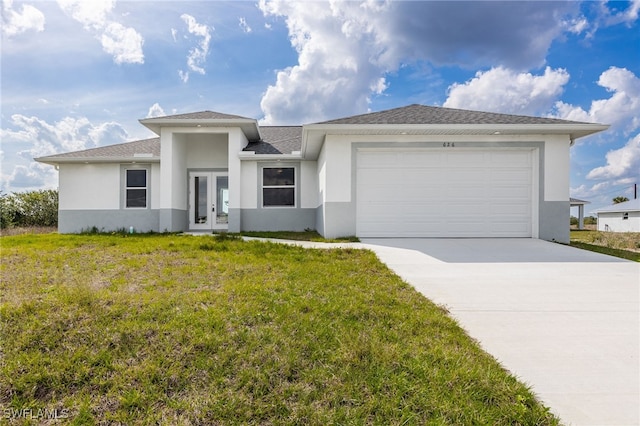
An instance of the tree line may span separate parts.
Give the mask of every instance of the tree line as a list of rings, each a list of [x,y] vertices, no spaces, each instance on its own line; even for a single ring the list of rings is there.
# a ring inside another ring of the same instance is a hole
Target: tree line
[[[0,229],[15,227],[53,227],[58,225],[58,190],[37,190],[26,192],[6,194],[0,192]]]

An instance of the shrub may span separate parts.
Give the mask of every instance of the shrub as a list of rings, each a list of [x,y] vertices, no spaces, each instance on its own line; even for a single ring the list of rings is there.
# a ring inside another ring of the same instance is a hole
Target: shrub
[[[39,226],[46,227],[57,226],[58,220],[58,190],[37,190],[20,193],[4,194],[0,194],[0,228],[4,229],[12,227],[30,227]]]

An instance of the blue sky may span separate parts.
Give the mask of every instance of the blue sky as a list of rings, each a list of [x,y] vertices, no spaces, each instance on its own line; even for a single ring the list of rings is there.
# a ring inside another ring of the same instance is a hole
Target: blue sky
[[[276,0],[244,1],[161,1],[92,0],[2,1],[1,65],[1,191],[8,192],[57,187],[57,174],[53,167],[33,162],[33,157],[100,146],[154,136],[137,121],[146,117],[209,110],[257,118],[262,124],[303,124],[417,103],[428,105],[553,117],[612,125],[607,132],[578,140],[571,152],[571,196],[592,201],[585,211],[608,205],[617,194],[633,198],[633,183],[640,183],[640,1],[535,1],[353,1],[313,2]]]

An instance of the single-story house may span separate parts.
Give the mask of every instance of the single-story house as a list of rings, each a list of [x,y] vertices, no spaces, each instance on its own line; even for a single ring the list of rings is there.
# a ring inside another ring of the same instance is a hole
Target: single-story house
[[[41,162],[56,166],[59,171],[59,232],[72,233],[94,227],[105,230],[133,228],[137,231],[263,231],[316,229],[323,237],[355,236],[364,237],[522,237],[569,242],[569,150],[576,139],[607,129],[607,125],[543,118],[414,105],[409,106],[299,126],[261,126],[256,119],[208,111],[139,120],[158,136],[151,139],[37,158]]]
[[[596,210],[598,221],[598,231],[625,232],[640,232],[640,199],[634,199],[632,200],[616,204]]]

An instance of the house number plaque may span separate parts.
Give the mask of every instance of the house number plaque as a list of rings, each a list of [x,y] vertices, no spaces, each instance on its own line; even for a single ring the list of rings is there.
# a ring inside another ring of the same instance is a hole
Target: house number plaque
[[[444,142],[442,146],[445,147],[449,148],[450,147],[455,147],[455,143],[453,142]]]

